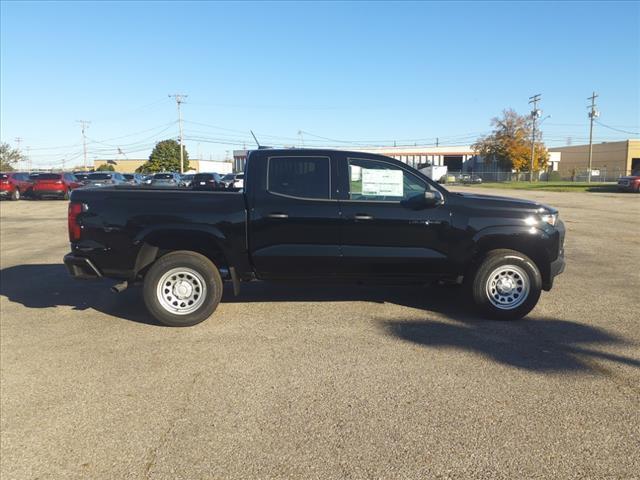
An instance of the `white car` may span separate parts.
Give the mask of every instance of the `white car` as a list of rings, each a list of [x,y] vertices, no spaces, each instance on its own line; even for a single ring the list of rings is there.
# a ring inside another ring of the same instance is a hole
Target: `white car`
[[[244,172],[237,173],[233,173],[227,174],[223,176],[222,180],[225,184],[226,188],[242,189],[244,185]]]

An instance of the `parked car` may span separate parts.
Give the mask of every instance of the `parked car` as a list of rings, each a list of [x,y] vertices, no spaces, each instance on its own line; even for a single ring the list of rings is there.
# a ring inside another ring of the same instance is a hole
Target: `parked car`
[[[224,175],[222,179],[228,189],[239,189],[243,188],[244,180],[244,171],[239,173],[232,173]]]
[[[92,171],[79,171],[77,172],[72,172],[72,173],[77,180],[81,183],[87,180],[89,174],[94,172]]]
[[[191,188],[194,190],[223,190],[227,188],[220,175],[216,173],[199,173],[195,175],[191,184]]]
[[[185,187],[191,187],[193,179],[195,175],[195,174],[191,173],[189,174],[182,174],[180,177],[180,186]]]
[[[475,174],[461,174],[458,181],[463,184],[478,184],[482,183],[482,178]]]
[[[170,173],[158,173],[154,174],[149,183],[150,185],[158,187],[175,187],[180,185],[180,175],[176,173],[168,172]]]
[[[29,179],[29,174],[22,172],[8,172],[4,173],[0,173],[0,198],[7,198],[16,201],[31,194],[32,183]]]
[[[138,185],[143,183],[144,181],[144,176],[141,174],[136,173],[130,174],[126,173],[122,175],[125,179],[126,183],[130,184],[131,185]]]
[[[70,195],[71,191],[82,186],[82,185],[72,173],[40,173],[29,177],[33,183],[32,192],[33,198],[40,199],[46,197],[56,197],[68,200]]]
[[[640,193],[640,171],[632,172],[632,175],[628,176],[620,177],[617,183],[618,190],[637,193]]]
[[[116,187],[77,190],[72,193],[68,220],[71,251],[63,260],[71,274],[78,278],[110,277],[122,281],[112,289],[122,292],[130,282],[143,281],[143,297],[148,310],[161,323],[174,326],[194,325],[210,317],[221,300],[224,279],[232,282],[235,295],[239,293],[242,282],[253,280],[302,282],[399,283],[462,282],[471,302],[482,314],[499,319],[515,319],[524,316],[536,305],[542,290],[551,290],[555,277],[564,270],[564,226],[555,208],[524,200],[449,191],[416,170],[395,159],[361,152],[296,149],[250,151],[247,160],[247,183],[243,191],[199,192],[176,188],[160,192],[154,189],[127,190]]]
[[[106,186],[126,184],[127,182],[124,176],[117,172],[96,172],[94,173],[90,173],[87,178],[84,182],[82,182],[84,186],[91,187],[101,187]]]

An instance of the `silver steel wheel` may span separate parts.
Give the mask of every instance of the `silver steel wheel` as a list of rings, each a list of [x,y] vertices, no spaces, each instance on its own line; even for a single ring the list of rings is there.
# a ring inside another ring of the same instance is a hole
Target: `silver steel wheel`
[[[20,192],[18,188],[16,188],[14,198],[16,199],[14,200],[19,200],[21,196]]]
[[[492,305],[501,310],[511,310],[520,306],[528,297],[530,290],[530,281],[527,273],[520,267],[513,265],[503,265],[492,271],[487,280],[486,285],[486,293]]]
[[[184,267],[178,267],[170,270],[164,274],[158,283],[156,290],[157,298],[161,306],[170,313],[177,315],[187,315],[197,310],[204,302],[206,297],[207,291],[206,283],[203,276],[195,270]]]

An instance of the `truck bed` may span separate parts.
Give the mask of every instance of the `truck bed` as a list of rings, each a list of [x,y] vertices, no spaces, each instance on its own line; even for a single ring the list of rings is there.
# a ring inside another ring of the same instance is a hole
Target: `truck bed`
[[[229,261],[247,257],[246,230],[246,207],[244,194],[240,192],[204,192],[181,188],[159,188],[151,186],[113,186],[115,187],[86,188],[75,190],[72,194],[71,202],[80,202],[87,205],[87,211],[83,215],[83,238],[74,248],[74,254],[90,254],[95,265],[103,275],[118,278],[129,278],[136,272],[141,248],[146,245],[170,248],[173,232],[193,231],[193,238],[201,238],[202,248],[207,248],[210,238],[220,242],[231,257]]]

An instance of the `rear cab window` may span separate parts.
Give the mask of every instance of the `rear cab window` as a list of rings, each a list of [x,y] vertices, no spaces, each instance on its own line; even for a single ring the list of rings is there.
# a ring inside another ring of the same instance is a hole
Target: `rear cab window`
[[[329,157],[315,156],[281,156],[279,157],[269,157],[268,162],[267,189],[272,194],[311,199],[330,199],[330,161]]]

